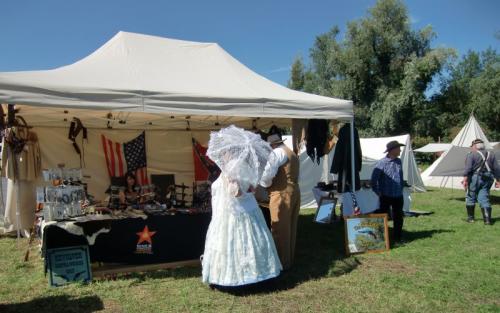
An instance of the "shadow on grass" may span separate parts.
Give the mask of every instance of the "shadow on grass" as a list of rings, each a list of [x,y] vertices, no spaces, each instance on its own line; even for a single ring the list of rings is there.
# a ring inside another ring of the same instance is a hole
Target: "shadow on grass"
[[[237,296],[245,296],[254,294],[267,293],[291,289],[297,285],[309,280],[325,277],[335,277],[347,274],[356,269],[362,263],[354,256],[346,256],[344,248],[345,242],[344,223],[341,221],[336,221],[331,225],[325,225],[313,223],[313,214],[308,215],[300,215],[299,220],[295,263],[292,269],[281,274],[281,276],[275,279],[255,284],[238,287],[216,287],[217,290]],[[430,237],[442,233],[454,232],[453,230],[441,229],[434,230],[409,232],[403,230],[403,237],[407,243]]]
[[[318,224],[313,222],[313,213],[306,215],[302,214],[299,216],[297,236],[296,252],[294,265],[291,269],[282,273],[278,278],[255,284],[238,287],[216,287],[216,289],[225,292],[238,296],[244,296],[252,294],[266,293],[290,289],[306,281],[326,277],[334,277],[346,274],[354,270],[357,266],[361,264],[355,256],[346,257],[344,248],[345,244],[344,225],[342,221],[334,221],[331,225]]]
[[[200,277],[201,273],[201,267],[183,267],[181,268],[172,269],[153,271],[145,272],[131,273],[123,275],[124,278],[133,279],[138,283],[145,281],[149,279],[160,279],[167,278],[180,279],[184,279],[196,277]]]
[[[27,302],[7,304],[0,304],[0,312],[4,313],[17,312],[35,312],[39,313],[50,312],[70,312],[87,313],[99,311],[104,309],[103,303],[99,297],[95,296],[89,296],[78,298],[74,298],[67,295],[59,295],[55,296],[51,296],[42,298],[37,298]]]
[[[490,194],[489,200],[491,205],[499,205],[500,203],[500,196]],[[451,197],[450,200],[460,201],[463,202],[464,206],[464,211],[465,209],[465,196],[461,197]]]
[[[401,246],[402,245],[408,244],[415,241],[432,237],[437,234],[444,233],[450,233],[455,232],[454,230],[444,229],[437,229],[425,231],[415,231],[409,232],[403,229],[402,233],[403,243],[394,243],[393,239],[392,238],[392,228],[389,228],[390,238],[391,249],[397,248]]]

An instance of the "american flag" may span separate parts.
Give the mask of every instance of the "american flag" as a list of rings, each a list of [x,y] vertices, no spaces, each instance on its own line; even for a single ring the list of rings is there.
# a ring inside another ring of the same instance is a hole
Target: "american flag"
[[[142,132],[139,136],[132,140],[124,143],[115,142],[107,138],[101,133],[101,137],[103,148],[105,155],[108,173],[110,177],[123,177],[128,172],[134,173],[136,177],[136,183],[139,185],[144,185],[149,184],[149,181],[147,173],[146,150],[145,143],[145,132]]]

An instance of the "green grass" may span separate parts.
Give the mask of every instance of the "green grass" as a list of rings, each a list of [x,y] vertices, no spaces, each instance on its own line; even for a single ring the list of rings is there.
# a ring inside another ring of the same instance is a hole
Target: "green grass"
[[[123,276],[115,280],[100,280],[87,285],[74,284],[59,288],[49,288],[41,260],[34,249],[29,263],[22,262],[26,241],[18,249],[15,239],[0,238],[0,312],[146,312],[500,312],[500,192],[492,193],[494,225],[489,227],[478,221],[473,224],[466,224],[463,191],[434,189],[426,193],[414,194],[414,210],[434,211],[432,215],[405,219],[404,234],[407,242],[384,253],[344,257],[344,245],[343,224],[321,225],[312,223],[313,210],[304,210],[300,215],[296,262],[294,268],[273,283],[232,292],[212,290],[200,282],[200,268],[189,268]]]

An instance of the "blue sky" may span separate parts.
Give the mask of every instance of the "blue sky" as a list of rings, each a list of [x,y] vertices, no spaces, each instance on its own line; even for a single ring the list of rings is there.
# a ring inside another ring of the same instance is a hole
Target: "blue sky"
[[[254,71],[284,86],[288,82],[290,65],[296,56],[301,56],[308,61],[309,51],[316,36],[329,30],[332,26],[338,25],[343,32],[347,22],[365,16],[368,9],[374,5],[374,0],[329,1],[323,0],[298,1],[294,0],[255,0],[249,1],[225,0],[199,1],[187,0],[179,1],[77,0],[1,0],[0,5],[1,18],[0,35],[0,71],[38,70],[49,69],[72,63],[91,53],[121,30],[186,40],[218,43],[227,51]],[[499,50],[500,42],[493,34],[500,29],[500,0],[406,0],[414,29],[431,24],[437,34],[432,46],[454,47],[461,55],[471,49],[478,51],[491,47]]]

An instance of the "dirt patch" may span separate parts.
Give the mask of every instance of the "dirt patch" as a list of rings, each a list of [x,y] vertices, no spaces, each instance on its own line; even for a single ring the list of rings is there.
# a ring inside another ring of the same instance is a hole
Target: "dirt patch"
[[[399,261],[387,259],[373,258],[369,258],[371,259],[366,259],[360,260],[360,265],[358,266],[358,270],[368,272],[368,273],[373,272],[377,272],[382,271],[390,273],[403,273],[411,275],[416,273],[417,269],[415,266]]]
[[[123,311],[123,310],[119,302],[114,300],[103,300],[104,306],[104,310],[100,312],[118,313],[122,313]]]

